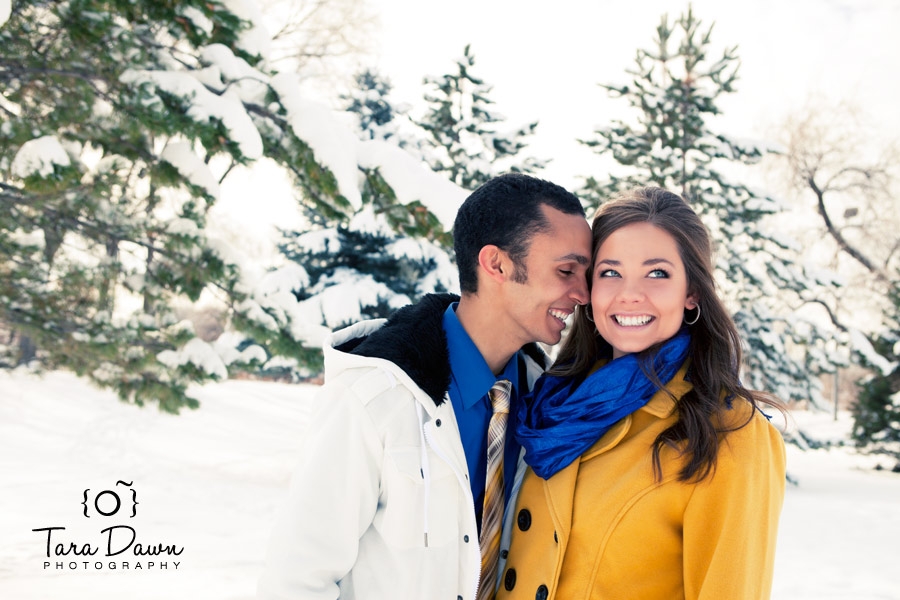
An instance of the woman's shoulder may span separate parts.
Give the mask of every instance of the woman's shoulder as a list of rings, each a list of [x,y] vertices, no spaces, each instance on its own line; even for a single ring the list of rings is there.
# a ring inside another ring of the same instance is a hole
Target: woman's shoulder
[[[738,458],[751,456],[772,455],[784,460],[784,444],[782,434],[773,423],[781,412],[774,407],[762,406],[740,396],[726,400],[718,419],[717,428],[721,433],[723,442],[720,447],[720,454],[724,452]]]

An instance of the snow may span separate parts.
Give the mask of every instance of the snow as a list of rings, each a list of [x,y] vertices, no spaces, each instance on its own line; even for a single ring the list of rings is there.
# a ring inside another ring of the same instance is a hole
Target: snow
[[[157,353],[157,360],[169,367],[174,369],[181,365],[190,363],[219,379],[227,379],[227,369],[222,359],[210,344],[198,338],[193,338],[177,351],[167,350]]]
[[[255,360],[262,364],[266,362],[267,356],[265,350],[260,346],[256,344],[251,344],[242,350],[238,350],[237,346],[243,343],[247,340],[246,336],[240,333],[232,331],[225,331],[218,337],[212,345],[214,350],[220,357],[225,365],[230,365],[234,363],[249,363]]]
[[[468,192],[442,176],[432,171],[406,151],[388,142],[377,140],[361,142],[358,154],[360,167],[377,169],[392,188],[399,202],[405,204],[418,200],[432,212],[440,221],[446,231],[451,229],[459,208],[468,195]]]
[[[366,234],[388,238],[394,237],[395,234],[387,220],[384,214],[376,214],[374,206],[368,205],[350,218],[347,227],[351,230]]]
[[[450,230],[459,207],[468,195],[467,191],[431,170],[419,160],[406,151],[391,143],[379,140],[360,141],[347,126],[338,119],[334,112],[323,105],[303,98],[295,74],[283,73],[272,78],[271,83],[288,113],[291,126],[297,136],[311,147],[317,162],[328,168],[336,178],[340,194],[349,201],[354,209],[359,209],[361,204],[359,167],[378,170],[394,191],[398,201],[403,204],[419,201],[437,216],[445,230]]]
[[[265,57],[269,56],[271,45],[271,37],[264,24],[262,13],[256,2],[248,0],[221,0],[226,9],[240,18],[249,21],[250,27],[240,32],[238,43],[239,47],[250,54]]]
[[[166,230],[171,234],[185,236],[197,236],[199,232],[199,229],[196,221],[188,218],[174,218],[166,223]]]
[[[308,273],[302,266],[294,262],[292,262],[282,267],[274,270],[266,274],[259,282],[256,289],[257,293],[265,295],[301,290],[310,284],[310,279]]]
[[[175,141],[168,143],[160,155],[161,159],[173,165],[179,172],[186,179],[192,184],[205,189],[207,193],[215,199],[219,197],[219,185],[212,173],[207,166],[193,150],[190,143],[183,141]]]
[[[384,300],[390,308],[395,309],[411,303],[411,299],[406,295],[396,293],[384,284],[376,281],[370,274],[366,274],[344,267],[339,267],[332,274],[319,280],[316,285],[308,291],[313,296],[299,303],[300,318],[315,323],[324,322],[329,330],[361,320],[363,316],[362,312],[365,307],[374,306]]]
[[[211,36],[214,28],[214,24],[203,12],[196,8],[191,6],[185,7],[179,7],[178,12],[192,22],[195,27],[206,35]]]
[[[877,353],[863,333],[855,329],[849,329],[849,338],[850,344],[853,350],[861,354],[868,363],[881,370],[883,375],[889,375],[897,367],[896,363],[891,362],[881,355]]]
[[[99,390],[68,373],[51,372],[43,380],[18,370],[0,375],[0,597],[18,600],[155,600],[167,598],[202,600],[251,600],[263,565],[267,543],[276,512],[287,493],[289,477],[301,448],[316,386],[230,380],[193,389],[202,408],[175,416],[119,402],[112,392]],[[900,529],[900,474],[872,469],[878,459],[857,454],[846,445],[807,451],[788,446],[788,472],[799,484],[787,486],[776,554],[773,600],[884,600],[898,597],[900,573],[896,568],[896,539]],[[182,546],[178,570],[169,556],[167,570],[45,569],[46,535],[31,529],[65,525],[60,541],[96,542],[99,530],[111,523],[133,525],[140,543]],[[138,503],[135,518],[85,518],[82,513],[83,490],[121,489],[116,480],[131,481]],[[846,440],[850,425],[847,412],[834,423],[830,414],[794,412],[794,419],[812,438],[839,443]]]
[[[221,95],[217,95],[207,90],[201,82],[190,74],[185,72],[137,70],[128,69],[119,77],[122,82],[137,85],[149,85],[163,90],[171,94],[191,99],[188,115],[199,123],[206,123],[211,118],[218,119],[229,132],[231,137],[237,144],[242,154],[249,159],[261,158],[263,151],[263,143],[258,131],[244,108],[236,91],[230,89]]]
[[[264,102],[268,88],[266,84],[267,77],[252,67],[244,60],[235,56],[231,50],[226,45],[215,43],[202,48],[200,52],[200,58],[203,63],[213,65],[218,71],[220,80],[215,87],[222,87],[221,78],[234,83],[242,100],[246,102],[260,104]]]
[[[321,104],[303,99],[296,75],[291,73],[282,73],[271,78],[271,84],[288,113],[290,124],[295,134],[312,148],[316,161],[328,168],[337,180],[339,193],[357,210],[362,202],[359,187],[359,173],[355,150],[358,143],[357,139],[349,129],[338,121],[331,110]]]
[[[57,137],[53,135],[49,135],[30,140],[24,143],[14,157],[11,167],[12,174],[16,177],[23,179],[31,175],[36,174],[42,177],[47,177],[53,173],[55,165],[66,167],[71,164],[70,158]]]
[[[265,328],[286,330],[292,338],[307,347],[321,347],[322,340],[331,331],[322,325],[322,309],[311,309],[310,304],[298,303],[291,290],[267,287],[254,290],[253,296],[239,304],[236,308],[244,317],[258,323]],[[289,281],[277,276],[275,279],[268,279],[266,284],[273,283],[282,284]],[[303,279],[295,279],[299,282]]]
[[[415,260],[427,260],[434,261],[435,267],[426,273],[417,285],[417,291],[422,294],[433,292],[440,289],[459,294],[458,270],[451,260],[449,255],[441,248],[424,240],[417,240],[410,238],[401,238],[386,246],[384,250],[385,254],[398,258],[406,257]]]
[[[788,446],[788,473],[797,480],[798,486],[788,486],[778,540],[773,598],[786,600],[812,598],[857,600],[897,598],[897,591],[900,587],[900,573],[897,569],[896,537],[900,532],[900,474],[890,472],[891,464],[886,461],[859,455],[844,447],[805,451]],[[833,422],[830,414],[794,413],[803,430],[823,431],[834,441],[845,441],[849,434],[850,416],[843,412],[838,423]],[[872,467],[882,463],[888,469],[877,471]],[[838,424],[843,431],[837,437]]]
[[[37,229],[31,232],[27,232],[21,229],[18,229],[9,233],[9,239],[20,246],[27,247],[43,248],[45,243],[45,239],[43,230]]]
[[[317,230],[310,231],[299,236],[296,241],[298,247],[315,253],[322,252],[337,252],[340,247],[340,238],[336,229],[331,228],[327,229]]]

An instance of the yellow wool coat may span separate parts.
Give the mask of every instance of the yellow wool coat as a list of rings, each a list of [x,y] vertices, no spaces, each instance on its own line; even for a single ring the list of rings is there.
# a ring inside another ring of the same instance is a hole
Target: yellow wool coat
[[[620,421],[573,463],[545,481],[528,468],[515,509],[511,545],[499,582],[498,599],[625,600],[758,600],[770,597],[777,524],[784,496],[785,456],[782,435],[746,401],[737,399],[725,416],[727,426],[747,425],[725,435],[719,447],[715,472],[699,483],[685,483],[676,479],[683,459],[669,446],[661,450],[662,480],[655,480],[650,450],[657,435],[677,420],[674,400],[660,391],[645,406]],[[691,389],[683,367],[666,387],[678,398]]]

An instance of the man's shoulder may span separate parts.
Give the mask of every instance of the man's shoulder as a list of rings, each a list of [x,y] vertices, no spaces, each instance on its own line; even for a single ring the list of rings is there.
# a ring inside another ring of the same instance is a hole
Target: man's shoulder
[[[402,371],[394,365],[386,361],[375,359],[368,359],[364,357],[354,366],[349,366],[327,377],[322,388],[321,395],[333,400],[337,397],[353,398],[366,407],[377,399],[389,394],[393,399],[412,399],[416,394],[415,385],[402,375]]]
[[[337,372],[345,368],[362,364],[379,365],[391,371],[396,367],[400,372],[394,373],[398,379],[409,379],[410,384],[423,391],[437,404],[441,403],[449,386],[450,372],[446,338],[441,325],[443,313],[449,304],[459,299],[453,294],[429,294],[418,302],[398,310],[386,320],[362,323],[332,335],[325,349],[326,357],[326,381]]]

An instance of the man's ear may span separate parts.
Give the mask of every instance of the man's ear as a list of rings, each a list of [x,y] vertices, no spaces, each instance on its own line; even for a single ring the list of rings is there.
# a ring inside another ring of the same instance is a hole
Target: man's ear
[[[478,258],[479,266],[486,276],[494,280],[498,283],[501,283],[511,275],[511,264],[507,254],[498,247],[494,245],[486,245],[479,250]]]

